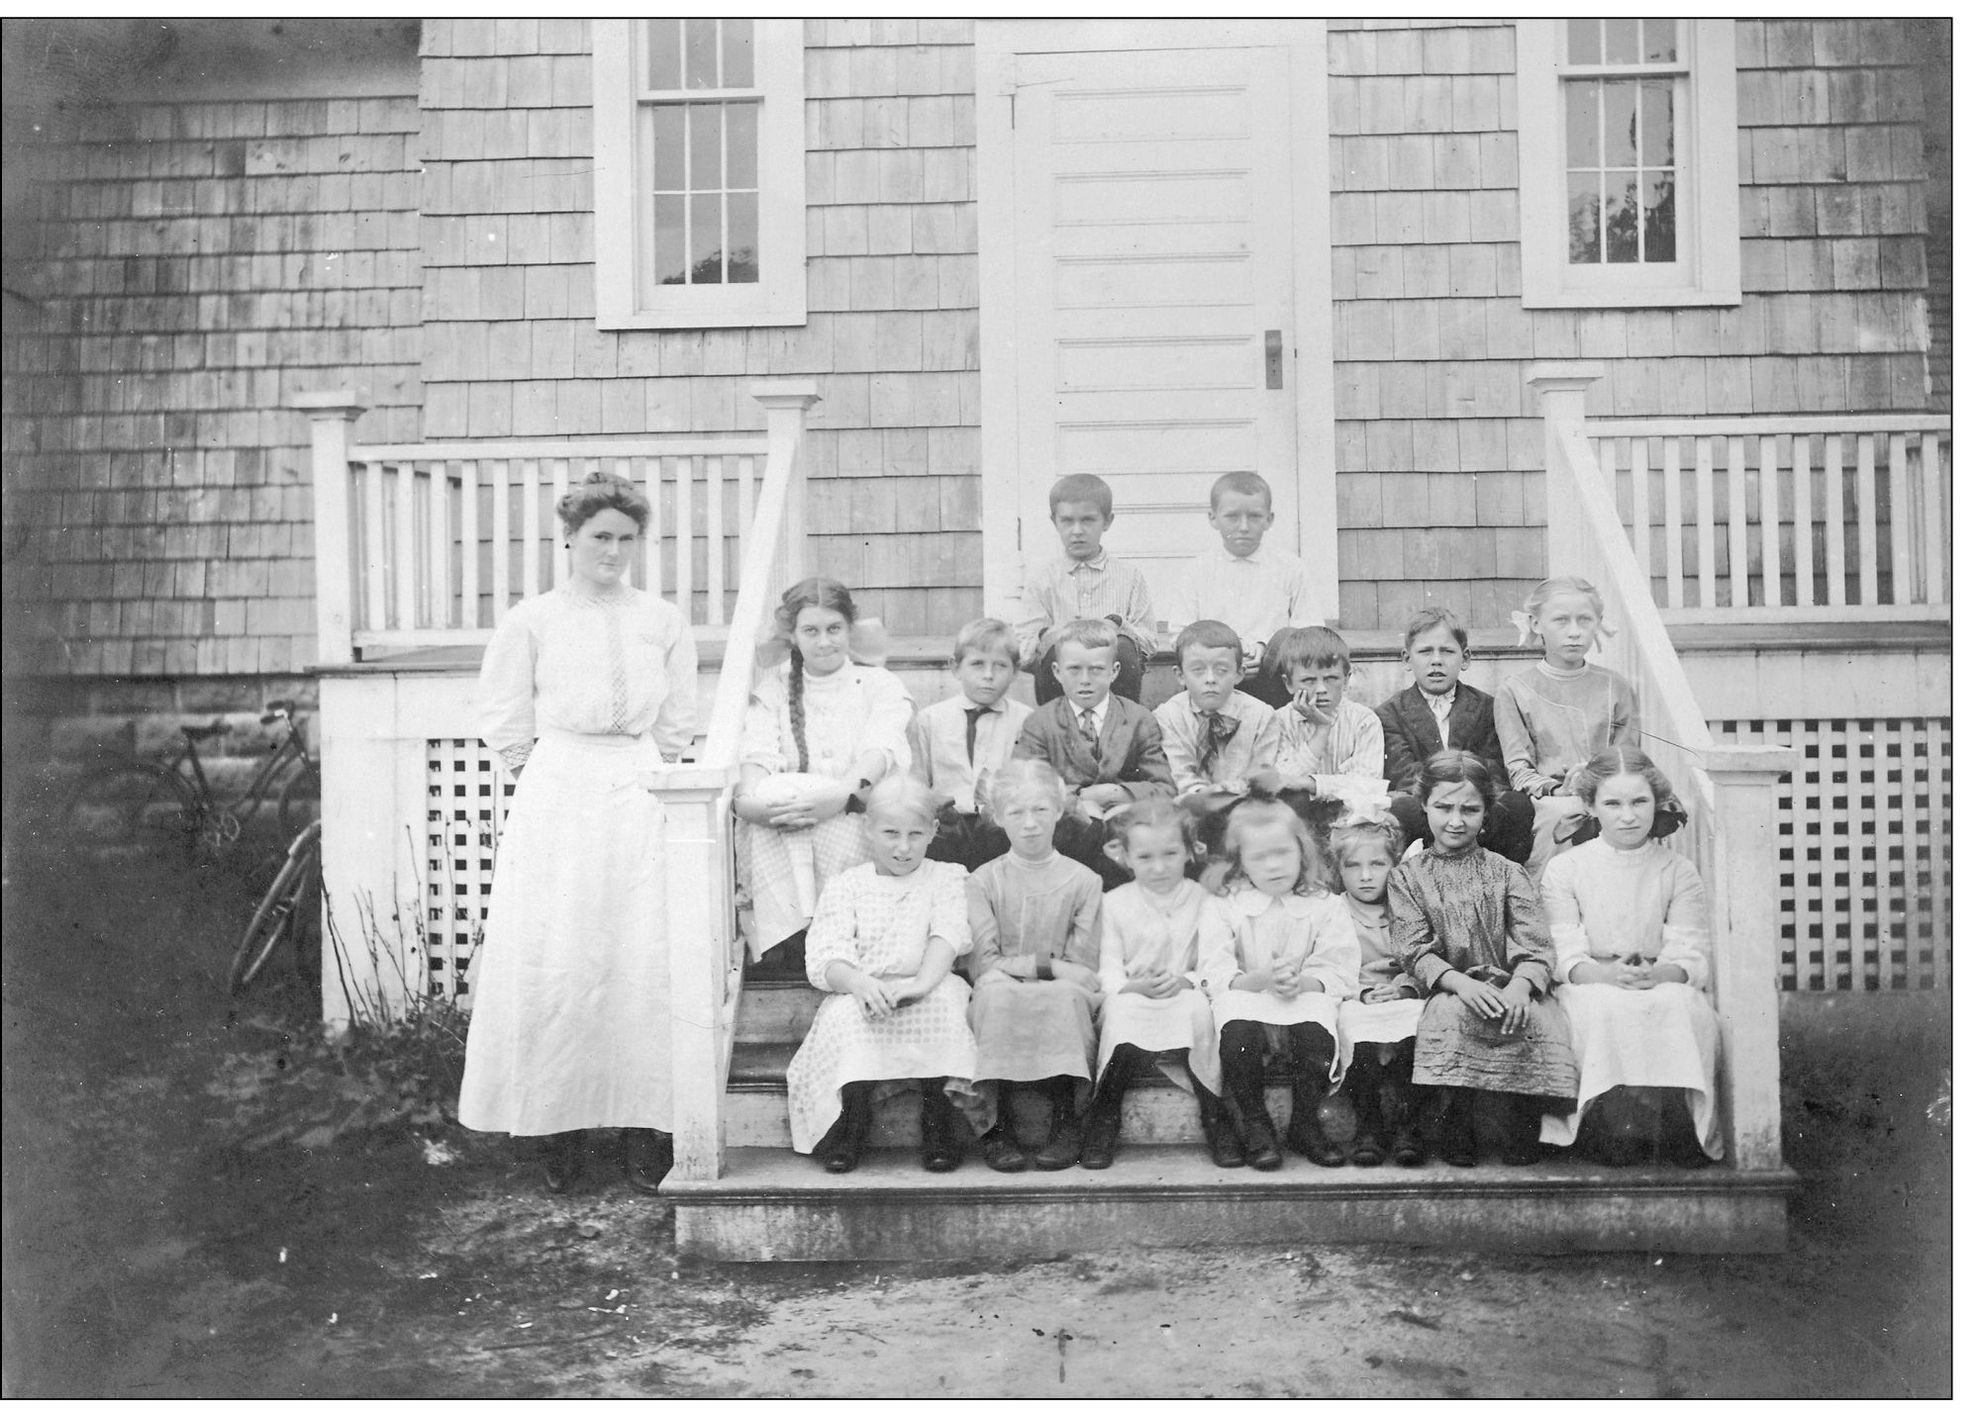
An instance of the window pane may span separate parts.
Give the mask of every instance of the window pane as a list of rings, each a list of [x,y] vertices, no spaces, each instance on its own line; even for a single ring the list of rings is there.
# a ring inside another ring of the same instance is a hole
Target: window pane
[[[686,108],[678,105],[662,105],[652,108],[653,130],[654,189],[661,192],[677,192],[685,189],[685,138]]]
[[[690,213],[691,233],[690,251],[692,262],[690,280],[692,284],[720,283],[722,278],[721,199],[718,195],[697,195],[692,198]]]
[[[647,21],[648,47],[648,88],[655,90],[678,90],[681,86],[681,33],[679,20],[655,19]]]
[[[1599,80],[1572,80],[1565,84],[1566,104],[1567,166],[1574,168],[1599,167],[1599,91],[1602,85]]]
[[[1674,166],[1673,137],[1673,80],[1655,79],[1641,81],[1641,152],[1644,166]]]
[[[1677,58],[1677,21],[1672,18],[1649,18],[1644,21],[1644,44],[1647,62],[1675,62]]]
[[[1640,53],[1639,36],[1640,21],[1633,19],[1610,19],[1605,21],[1606,49],[1604,61],[1609,64],[1626,64],[1639,62]]]
[[[727,187],[732,190],[748,190],[758,187],[758,125],[759,109],[756,104],[743,102],[726,105],[727,123]]]
[[[1644,261],[1652,263],[1667,263],[1676,261],[1676,200],[1674,172],[1647,173],[1647,202],[1643,217]]]
[[[1605,116],[1604,144],[1605,164],[1611,167],[1633,167],[1637,165],[1635,124],[1635,83],[1631,81],[1608,81],[1602,85]]]
[[[759,281],[758,232],[758,197],[753,193],[738,193],[728,197],[728,280],[732,283],[752,283]]]
[[[721,22],[722,52],[722,86],[730,88],[746,88],[754,86],[753,52],[753,21],[748,19],[726,19]]]
[[[1608,263],[1637,263],[1637,189],[1634,180],[1624,180],[1617,174],[1608,178],[1608,198],[1606,214],[1606,254]]]
[[[685,107],[689,120],[689,187],[696,191],[720,190],[721,183],[721,106],[714,104],[692,104]]]
[[[685,282],[685,258],[684,197],[679,195],[659,195],[654,200],[654,278],[656,283],[664,285],[679,285]]]
[[[1600,178],[1599,173],[1576,173],[1568,177],[1569,261],[1574,264],[1599,264],[1601,255]]]
[[[713,19],[689,19],[684,22],[686,31],[685,52],[686,87],[690,89],[713,88],[718,82],[716,67],[718,21]]]
[[[1600,62],[1600,21],[1595,19],[1569,19],[1567,23],[1567,60],[1569,64],[1596,64]]]

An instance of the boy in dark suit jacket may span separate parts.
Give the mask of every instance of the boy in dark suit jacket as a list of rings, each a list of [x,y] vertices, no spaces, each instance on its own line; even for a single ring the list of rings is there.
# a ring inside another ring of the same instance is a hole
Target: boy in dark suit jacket
[[[1459,620],[1446,608],[1434,607],[1417,612],[1404,633],[1404,656],[1414,681],[1376,709],[1385,739],[1385,771],[1390,789],[1413,796],[1423,764],[1444,749],[1466,750],[1484,760],[1498,789],[1499,801],[1488,813],[1480,844],[1522,865],[1530,855],[1533,807],[1528,795],[1511,790],[1496,730],[1492,697],[1458,680],[1468,661],[1468,633]],[[1412,798],[1396,802],[1396,814],[1411,838],[1429,839],[1425,816]]]
[[[1012,757],[1044,760],[1065,779],[1073,799],[1055,834],[1058,851],[1096,871],[1108,889],[1131,879],[1106,853],[1106,817],[1117,809],[1151,793],[1174,794],[1174,782],[1153,714],[1136,702],[1112,695],[1112,683],[1119,673],[1113,624],[1096,620],[1075,620],[1060,630],[1052,670],[1065,694],[1033,711],[1025,721]]]

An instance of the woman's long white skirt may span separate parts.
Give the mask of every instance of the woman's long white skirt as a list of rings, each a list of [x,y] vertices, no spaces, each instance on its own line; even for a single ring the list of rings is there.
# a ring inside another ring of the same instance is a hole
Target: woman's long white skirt
[[[500,842],[475,987],[460,1105],[460,1121],[469,1128],[530,1136],[597,1127],[671,1128],[670,975],[658,803],[638,779],[661,762],[651,737],[556,734],[540,738],[517,785]]]
[[[1691,985],[1671,982],[1638,992],[1603,984],[1560,984],[1553,992],[1571,1022],[1572,1042],[1580,1073],[1577,1107],[1569,1115],[1545,1114],[1541,1141],[1563,1147],[1575,1141],[1584,1111],[1595,1098],[1618,1086],[1684,1089],[1698,1142],[1709,1157],[1719,1160],[1724,1154],[1715,1096],[1720,1039],[1718,1019],[1707,997]]]

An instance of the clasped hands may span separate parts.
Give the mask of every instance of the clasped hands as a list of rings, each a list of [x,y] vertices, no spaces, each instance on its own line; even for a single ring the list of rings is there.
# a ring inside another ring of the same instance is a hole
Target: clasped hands
[[[1153,972],[1130,980],[1121,988],[1124,993],[1140,994],[1155,999],[1167,999],[1193,988],[1187,976],[1162,969]]]
[[[1501,1020],[1501,1034],[1511,1035],[1523,1032],[1529,1022],[1532,991],[1529,981],[1515,976],[1501,989],[1485,981],[1452,972],[1446,974],[1450,988],[1467,1009],[1484,1021]]]
[[[859,1005],[864,1016],[869,1019],[880,1019],[922,998],[931,988],[918,985],[915,979],[906,978],[883,980],[859,971],[853,971],[844,981],[844,989]]]
[[[1322,984],[1308,981],[1303,972],[1301,963],[1292,958],[1282,958],[1272,962],[1269,966],[1244,973],[1238,980],[1239,989],[1268,993],[1288,1001],[1308,989],[1323,990]]]

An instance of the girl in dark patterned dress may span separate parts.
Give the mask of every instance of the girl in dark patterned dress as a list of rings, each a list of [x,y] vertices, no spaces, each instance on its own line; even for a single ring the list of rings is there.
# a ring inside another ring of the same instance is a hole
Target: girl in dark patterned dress
[[[1550,994],[1554,949],[1536,890],[1522,868],[1479,847],[1479,835],[1495,791],[1487,768],[1479,758],[1464,751],[1444,751],[1429,759],[1418,786],[1433,841],[1433,848],[1396,868],[1388,884],[1392,944],[1428,996],[1416,1037],[1415,1083],[1445,1090],[1439,1145],[1443,1159],[1456,1167],[1474,1166],[1478,1151],[1478,1118],[1496,1119],[1501,1153],[1506,1164],[1538,1162],[1540,1118],[1547,1107],[1570,1109],[1577,1098],[1578,1078],[1566,1016]]]

